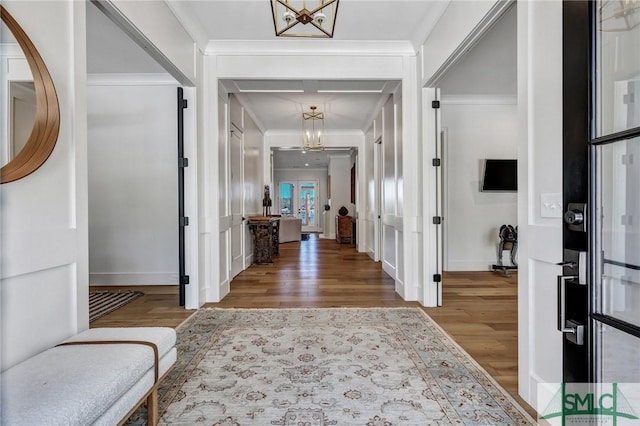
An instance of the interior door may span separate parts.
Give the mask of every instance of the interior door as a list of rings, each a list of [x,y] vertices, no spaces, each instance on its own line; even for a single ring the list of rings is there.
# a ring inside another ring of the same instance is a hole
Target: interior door
[[[374,248],[374,260],[379,262],[382,258],[382,213],[383,187],[382,182],[383,164],[382,141],[382,136],[376,140],[374,147],[374,184],[375,188],[374,195]]]
[[[230,157],[230,174],[231,198],[230,202],[231,212],[231,279],[244,269],[244,252],[245,248],[243,242],[245,238],[244,197],[244,160],[243,135],[238,129],[234,128],[231,132]]]
[[[640,10],[635,3],[604,0],[597,6],[593,4],[591,29],[596,34],[592,54],[594,80],[592,103],[594,117],[590,147],[593,160],[591,164],[591,181],[593,189],[592,252],[593,278],[591,319],[592,337],[592,368],[594,381],[606,383],[640,383],[640,54]]]

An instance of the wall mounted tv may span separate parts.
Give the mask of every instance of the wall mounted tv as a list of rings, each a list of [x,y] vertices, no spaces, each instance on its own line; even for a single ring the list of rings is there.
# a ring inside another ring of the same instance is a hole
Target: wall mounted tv
[[[517,160],[513,159],[485,159],[483,177],[481,191],[494,191],[513,192],[517,191]]]

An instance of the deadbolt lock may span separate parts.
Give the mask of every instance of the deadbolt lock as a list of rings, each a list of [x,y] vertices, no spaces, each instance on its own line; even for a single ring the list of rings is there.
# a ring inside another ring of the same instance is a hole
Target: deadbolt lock
[[[570,230],[581,232],[586,232],[586,226],[587,222],[586,213],[587,205],[583,203],[569,203],[567,210],[564,215],[564,220]]]

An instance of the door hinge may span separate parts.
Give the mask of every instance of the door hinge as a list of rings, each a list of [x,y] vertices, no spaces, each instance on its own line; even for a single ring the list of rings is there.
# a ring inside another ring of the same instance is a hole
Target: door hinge
[[[441,166],[441,159],[439,158],[434,158],[432,161],[432,165],[435,167],[437,167]]]
[[[188,108],[188,101],[185,99],[183,99],[181,103],[180,107],[184,109]]]
[[[181,226],[188,226],[189,224],[189,218],[187,217],[181,217],[179,220],[180,227]]]
[[[437,283],[441,282],[442,281],[442,277],[441,274],[434,274],[433,277],[433,281]]]
[[[440,216],[434,216],[433,219],[433,224],[438,225],[440,225],[442,222],[442,217]]]
[[[436,109],[440,108],[440,102],[439,100],[435,100],[433,101],[432,102],[432,108]]]
[[[178,159],[178,165],[180,168],[184,168],[188,167],[188,158],[182,157]]]
[[[181,282],[183,285],[187,285],[190,284],[190,277],[189,275],[185,275],[181,277]]]

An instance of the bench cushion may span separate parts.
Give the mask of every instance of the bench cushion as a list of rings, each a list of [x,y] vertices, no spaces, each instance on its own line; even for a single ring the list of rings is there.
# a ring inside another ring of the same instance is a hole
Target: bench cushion
[[[2,391],[2,424],[19,425],[84,425],[94,423],[124,396],[142,380],[151,384],[143,386],[142,396],[153,385],[153,352],[150,347],[137,344],[114,345],[80,345],[55,347],[26,360],[2,373],[1,385]],[[67,341],[126,339],[152,341],[158,345],[162,376],[175,361],[175,332],[172,328],[145,328],[91,329],[79,334]],[[132,399],[130,409],[138,402]]]

